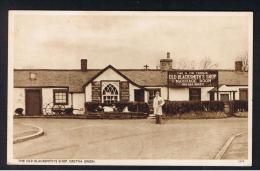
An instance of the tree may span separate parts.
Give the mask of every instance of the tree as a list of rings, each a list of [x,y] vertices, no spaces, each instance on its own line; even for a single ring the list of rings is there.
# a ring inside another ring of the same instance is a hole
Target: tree
[[[245,52],[243,53],[236,58],[236,61],[242,61],[242,71],[248,71],[248,52]]]
[[[200,65],[199,68],[202,69],[213,69],[217,68],[218,64],[217,63],[213,63],[213,61],[208,57],[205,58],[200,61]]]
[[[179,59],[175,60],[174,64],[174,68],[177,69],[192,69],[190,70],[197,69],[213,69],[217,68],[218,64],[213,62],[210,58],[207,57],[203,59],[198,62],[197,62],[194,60],[183,59]]]

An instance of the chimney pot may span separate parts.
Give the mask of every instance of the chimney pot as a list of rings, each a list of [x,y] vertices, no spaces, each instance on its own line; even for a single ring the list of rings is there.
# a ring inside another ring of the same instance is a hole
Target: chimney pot
[[[170,59],[170,52],[167,52],[167,59]]]
[[[81,59],[81,71],[87,71],[87,59]]]
[[[243,71],[243,70],[242,67],[243,69],[243,65],[242,61],[235,61],[235,71]]]

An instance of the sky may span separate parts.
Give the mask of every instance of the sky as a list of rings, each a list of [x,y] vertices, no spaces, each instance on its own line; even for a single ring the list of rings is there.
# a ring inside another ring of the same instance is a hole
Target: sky
[[[38,11],[30,12],[15,11],[10,14],[9,21],[10,25],[9,29],[9,33],[11,53],[14,60],[14,68],[19,69],[80,69],[80,59],[88,59],[88,68],[97,69],[103,68],[110,64],[119,69],[142,69],[145,64],[149,65],[151,69],[156,68],[161,58],[166,58],[166,53],[170,52],[174,63],[176,64],[181,61],[193,61],[197,62],[207,57],[217,64],[219,69],[234,69],[234,62],[236,58],[250,51],[251,31],[250,25],[251,17],[248,13],[210,13],[197,13],[153,12],[64,12],[40,12]]]

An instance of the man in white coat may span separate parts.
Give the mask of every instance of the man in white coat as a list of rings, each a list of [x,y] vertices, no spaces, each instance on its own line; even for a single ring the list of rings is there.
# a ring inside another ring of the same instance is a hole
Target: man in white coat
[[[161,96],[160,98],[160,94],[157,90],[156,95],[153,101],[153,103],[154,113],[156,117],[156,124],[161,124],[162,114],[162,106],[163,106],[165,102]]]

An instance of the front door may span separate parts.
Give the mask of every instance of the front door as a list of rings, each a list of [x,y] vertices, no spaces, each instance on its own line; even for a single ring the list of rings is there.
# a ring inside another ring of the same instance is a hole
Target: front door
[[[26,113],[24,114],[29,115],[40,115],[42,114],[41,109],[42,106],[41,91],[40,89],[28,89],[27,91],[26,89],[25,98],[26,105],[25,107]]]
[[[153,110],[153,101],[156,95],[157,90],[160,94],[161,97],[161,90],[158,88],[155,89],[149,89],[149,98],[148,103],[151,113]]]
[[[134,90],[134,100],[137,102],[144,102],[144,90],[142,89],[136,89],[138,90]]]

